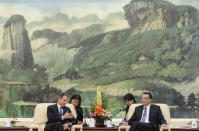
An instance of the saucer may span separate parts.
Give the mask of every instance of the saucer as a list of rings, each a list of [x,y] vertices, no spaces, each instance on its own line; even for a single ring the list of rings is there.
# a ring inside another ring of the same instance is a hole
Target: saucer
[[[90,126],[89,124],[89,127],[96,127],[94,126]]]

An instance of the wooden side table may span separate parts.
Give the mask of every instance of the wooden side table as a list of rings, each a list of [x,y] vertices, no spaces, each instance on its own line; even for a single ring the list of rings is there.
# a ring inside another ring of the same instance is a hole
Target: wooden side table
[[[118,127],[109,127],[111,128],[107,127],[91,127],[93,128],[89,127],[83,127],[83,131],[118,131]],[[80,129],[75,129],[75,131],[80,131]],[[127,131],[125,129],[123,130],[123,128],[121,131]]]
[[[185,127],[175,127],[170,129],[172,130],[170,131],[199,131],[199,128],[195,128]],[[165,129],[165,130],[162,131],[169,131]]]
[[[32,131],[38,131],[38,128],[33,128]]]
[[[83,127],[83,131],[118,131],[118,127],[106,128],[108,127],[91,127],[93,128],[89,127]],[[180,127],[178,128],[171,128],[171,131],[199,131],[199,128],[194,128],[184,127]],[[80,131],[80,129],[75,129],[75,131]],[[121,131],[127,131],[125,129],[121,129]],[[169,131],[166,129],[164,130],[162,131]]]
[[[178,128],[171,128],[171,131],[199,131],[199,128],[195,128],[185,127],[180,127]]]
[[[23,126],[17,127],[18,126],[14,127],[0,127],[0,131],[29,131],[29,128],[27,127],[21,127]]]

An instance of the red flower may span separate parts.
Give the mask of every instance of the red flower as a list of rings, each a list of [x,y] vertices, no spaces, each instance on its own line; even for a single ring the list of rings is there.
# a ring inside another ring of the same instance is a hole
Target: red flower
[[[93,113],[90,113],[90,118],[94,117],[93,116]]]

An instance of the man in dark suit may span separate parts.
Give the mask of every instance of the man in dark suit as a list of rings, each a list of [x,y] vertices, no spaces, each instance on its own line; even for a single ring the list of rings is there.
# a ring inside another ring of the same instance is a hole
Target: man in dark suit
[[[131,131],[159,131],[159,125],[166,127],[167,125],[166,121],[163,116],[161,110],[159,106],[151,104],[152,100],[152,96],[151,93],[146,92],[144,93],[143,94],[141,99],[142,105],[137,107],[136,106],[134,113],[131,117],[128,122],[129,125],[131,125],[130,130]]]
[[[62,93],[58,95],[57,102],[56,104],[48,106],[47,111],[47,115],[48,121],[46,122],[46,126],[44,130],[45,131],[61,131],[68,130],[69,127],[75,124],[77,124],[77,121],[72,114],[70,109],[69,108],[65,106],[67,102],[68,98],[68,96],[64,93]]]

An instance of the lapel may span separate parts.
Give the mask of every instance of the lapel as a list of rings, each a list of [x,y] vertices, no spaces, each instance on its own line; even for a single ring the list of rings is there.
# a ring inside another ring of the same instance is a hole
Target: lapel
[[[57,114],[58,116],[59,114],[59,110],[57,104],[55,104],[54,107],[54,109]],[[64,106],[63,109],[63,115],[68,111],[66,106]]]
[[[59,114],[59,112],[57,104],[55,104],[54,107],[54,109],[57,114],[58,116]]]
[[[138,117],[140,121],[142,117],[143,108],[143,105],[141,106],[140,107],[138,113]]]
[[[150,105],[149,114],[149,123],[151,119],[151,116],[153,116],[152,112],[153,113],[152,111],[153,109],[152,110],[153,106],[153,104]]]
[[[63,113],[64,115],[67,111],[67,109],[65,105],[63,108]]]

